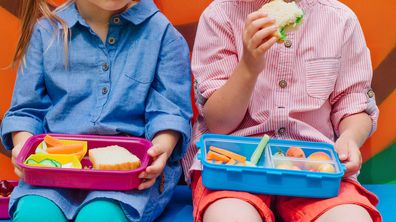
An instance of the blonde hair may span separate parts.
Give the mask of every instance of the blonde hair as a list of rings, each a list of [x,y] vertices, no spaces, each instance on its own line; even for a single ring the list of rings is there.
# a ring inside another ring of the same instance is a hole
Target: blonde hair
[[[61,25],[63,29],[61,36],[63,40],[64,50],[64,63],[66,68],[68,65],[68,47],[69,29],[66,23],[50,9],[53,7],[47,3],[47,0],[23,0],[21,6],[21,16],[22,22],[21,29],[21,33],[16,49],[13,59],[13,66],[15,67],[21,60],[25,65],[25,57],[28,46],[36,23],[41,16],[48,19],[55,31],[58,24],[62,24]],[[73,0],[68,0],[64,5],[70,4]]]

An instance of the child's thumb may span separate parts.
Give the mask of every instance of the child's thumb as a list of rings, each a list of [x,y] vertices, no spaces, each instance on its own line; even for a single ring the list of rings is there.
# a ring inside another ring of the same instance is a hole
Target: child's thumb
[[[343,146],[344,147],[340,147],[336,148],[336,150],[338,154],[340,161],[343,161],[347,159],[348,155],[348,151],[347,147]]]
[[[159,155],[160,153],[159,146],[158,146],[154,144],[147,152],[151,157],[155,157]]]

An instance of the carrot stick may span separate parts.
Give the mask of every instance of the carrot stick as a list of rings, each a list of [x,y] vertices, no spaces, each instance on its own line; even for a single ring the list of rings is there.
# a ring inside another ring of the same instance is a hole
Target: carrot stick
[[[71,154],[76,153],[82,150],[83,149],[83,145],[81,144],[65,144],[61,145],[52,147],[48,147],[46,151],[50,154]]]
[[[44,141],[48,146],[52,147],[53,146],[59,146],[64,144],[59,140],[54,137],[50,136],[51,135],[47,135],[44,137]]]
[[[206,159],[209,160],[213,160],[213,159],[218,161],[227,162],[231,159],[226,156],[212,151],[209,151],[207,154],[207,155]]]
[[[235,159],[231,159],[225,164],[228,165],[235,165],[237,163]]]
[[[246,161],[246,157],[243,156],[227,150],[219,148],[212,146],[210,146],[210,150],[211,150],[220,154],[222,154],[230,158],[238,161],[244,163]]]

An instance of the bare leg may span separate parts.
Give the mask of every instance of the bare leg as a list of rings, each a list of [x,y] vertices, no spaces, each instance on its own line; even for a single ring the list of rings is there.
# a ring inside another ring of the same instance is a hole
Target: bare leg
[[[372,222],[372,220],[369,214],[366,209],[358,205],[352,204],[343,204],[330,209],[318,218],[315,222],[335,222],[333,221],[342,222],[349,222],[353,221],[366,222]]]
[[[217,222],[221,221],[230,222],[263,222],[263,220],[258,212],[255,207],[248,203],[242,200],[235,198],[225,198],[216,201],[209,206],[205,211],[203,217],[203,222]]]

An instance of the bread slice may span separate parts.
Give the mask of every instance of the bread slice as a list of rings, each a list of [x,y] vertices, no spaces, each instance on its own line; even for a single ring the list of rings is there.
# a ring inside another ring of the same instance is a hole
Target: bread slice
[[[89,158],[93,165],[93,169],[102,170],[132,170],[137,168],[142,164],[139,158],[124,148],[116,145],[112,146],[109,146],[101,148],[89,149]]]
[[[279,27],[277,31],[273,35],[278,38],[278,42],[283,42],[286,38],[286,32],[296,27],[300,24],[304,16],[303,10],[298,7],[295,2],[286,3],[282,0],[274,0],[262,6],[261,10],[276,20],[275,24]]]

